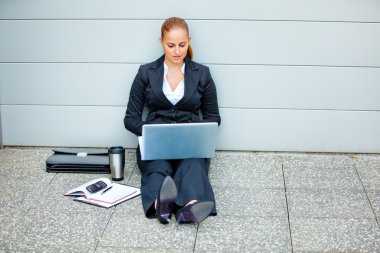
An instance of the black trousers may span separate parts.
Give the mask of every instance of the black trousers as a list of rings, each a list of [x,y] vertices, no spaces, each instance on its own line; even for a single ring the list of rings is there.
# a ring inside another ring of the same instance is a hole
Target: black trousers
[[[155,217],[154,203],[157,198],[160,187],[166,176],[171,176],[176,184],[178,195],[176,202],[175,200],[176,207],[175,209],[182,207],[192,200],[196,200],[201,201],[206,200],[215,202],[214,193],[208,177],[210,160],[205,158],[196,158],[176,160],[154,160],[142,161],[139,148],[137,148],[137,163],[142,175],[141,178],[141,197],[143,207],[146,217],[151,218]],[[216,215],[216,208],[215,205],[211,215]]]

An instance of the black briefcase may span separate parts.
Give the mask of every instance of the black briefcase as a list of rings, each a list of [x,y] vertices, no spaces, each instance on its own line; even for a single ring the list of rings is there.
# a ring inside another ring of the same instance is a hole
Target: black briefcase
[[[109,158],[107,149],[81,149],[66,148],[62,149],[56,149],[52,151],[54,152],[46,161],[46,171],[50,172],[91,173],[110,173]]]

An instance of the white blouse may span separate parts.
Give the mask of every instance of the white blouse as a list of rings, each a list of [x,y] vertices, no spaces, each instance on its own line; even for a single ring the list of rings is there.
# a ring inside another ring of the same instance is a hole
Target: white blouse
[[[168,81],[167,80],[168,67],[164,61],[164,69],[163,88],[163,92],[164,94],[170,102],[174,105],[183,98],[184,94],[184,79],[182,80],[174,91],[171,88]],[[184,63],[181,68],[182,73],[185,74],[185,63]]]

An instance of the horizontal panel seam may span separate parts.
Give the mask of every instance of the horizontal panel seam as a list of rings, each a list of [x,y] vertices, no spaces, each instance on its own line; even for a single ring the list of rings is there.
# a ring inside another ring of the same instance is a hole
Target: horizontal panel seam
[[[244,63],[217,63],[197,62],[204,65],[213,66],[258,66],[293,67],[310,67],[333,68],[380,68],[380,66],[358,65],[333,65],[303,64],[305,65],[299,64],[264,64],[256,63],[252,64]],[[111,64],[116,64],[135,65],[139,65],[149,63],[147,62],[79,62],[81,61],[75,62],[34,62],[30,61],[30,62],[5,62],[0,61],[0,65],[3,64]]]
[[[239,19],[229,18],[221,19],[223,18],[209,19],[192,19],[186,18],[187,21],[227,21],[250,22],[292,22],[315,23],[350,23],[379,24],[380,21],[375,21],[343,20],[315,20],[309,19],[311,20],[305,19]],[[150,18],[152,19],[147,18],[143,19],[139,18],[3,18],[5,19],[0,19],[0,21],[164,21],[166,18]]]
[[[379,110],[370,110],[356,109],[358,110],[352,109],[331,109],[309,108],[272,108],[262,107],[264,108],[257,107],[253,108],[237,107],[219,107],[219,109],[223,109],[244,110],[278,110],[299,111],[332,111],[353,112],[380,112],[380,108]],[[17,107],[20,106],[41,107],[106,107],[125,108],[128,106],[124,105],[74,105],[52,104],[0,104],[0,106],[13,106]]]

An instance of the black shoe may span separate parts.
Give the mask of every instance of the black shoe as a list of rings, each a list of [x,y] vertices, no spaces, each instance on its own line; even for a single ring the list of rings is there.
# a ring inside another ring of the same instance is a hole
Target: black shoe
[[[180,208],[176,214],[176,219],[178,223],[193,223],[191,222],[197,223],[202,221],[208,217],[214,207],[214,202],[212,201],[199,201],[201,202],[196,202]]]
[[[174,204],[175,199],[176,201],[177,195],[177,189],[175,184],[173,180],[170,176],[167,176],[164,180],[160,188],[157,200],[156,211],[156,216],[160,223],[165,224],[169,223],[170,220],[172,216],[172,211]]]

